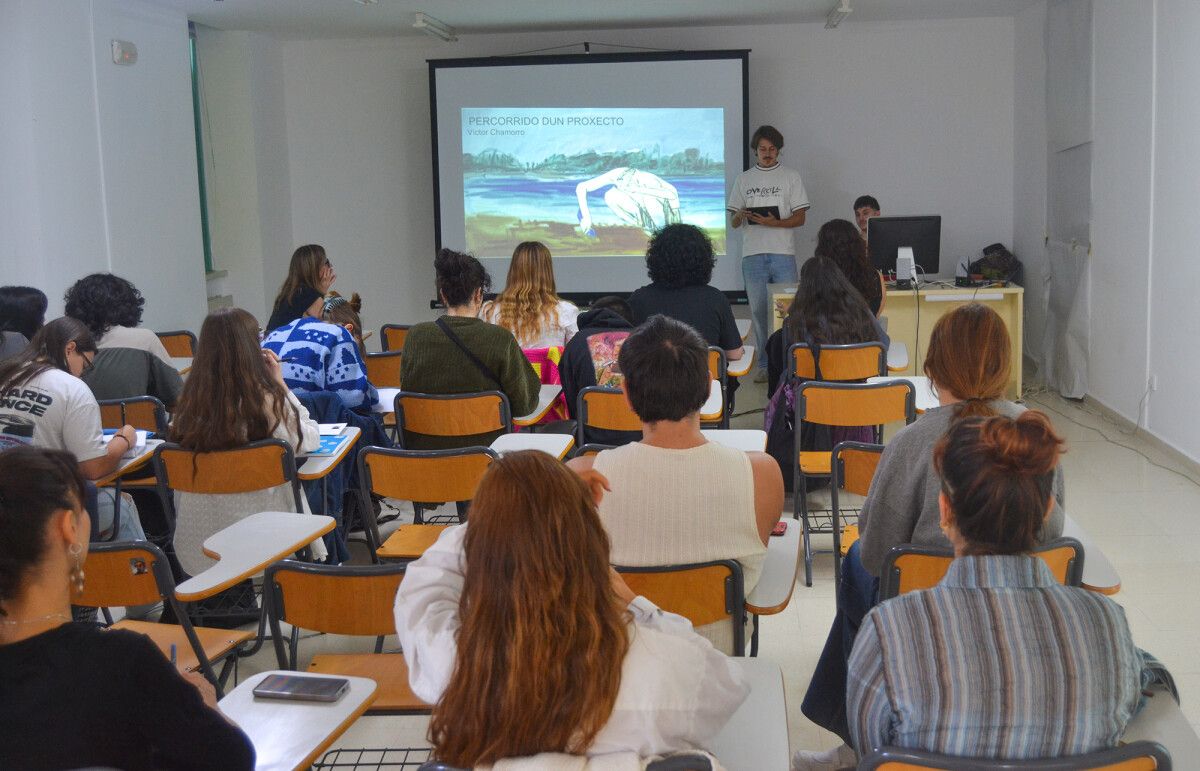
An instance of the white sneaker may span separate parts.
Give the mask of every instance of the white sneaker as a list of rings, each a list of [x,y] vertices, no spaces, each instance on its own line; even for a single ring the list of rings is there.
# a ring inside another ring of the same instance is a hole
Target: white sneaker
[[[853,769],[857,762],[856,752],[845,743],[835,748],[821,752],[800,750],[794,753],[791,763],[791,771],[838,771],[846,768]]]

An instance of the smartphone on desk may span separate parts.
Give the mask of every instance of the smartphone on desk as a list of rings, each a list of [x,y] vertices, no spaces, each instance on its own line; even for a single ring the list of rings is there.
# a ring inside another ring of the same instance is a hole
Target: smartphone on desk
[[[775,524],[771,532],[771,536],[781,536],[786,533],[788,524],[784,519]]]
[[[273,674],[263,679],[253,690],[253,696],[261,698],[305,701],[336,702],[349,690],[349,681],[344,678]]]

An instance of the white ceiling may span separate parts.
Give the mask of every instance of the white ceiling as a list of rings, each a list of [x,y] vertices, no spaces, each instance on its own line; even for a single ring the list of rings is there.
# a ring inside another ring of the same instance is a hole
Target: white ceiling
[[[654,26],[698,26],[819,22],[838,4],[838,0],[594,0],[383,0],[365,5],[356,0],[152,0],[158,4],[185,10],[191,20],[220,29],[257,31],[284,39],[421,34],[412,27],[415,12],[422,11],[454,27],[460,35],[519,31],[560,30],[596,30]],[[1032,4],[1035,0],[849,0],[853,12],[843,24],[882,21],[1011,16]]]

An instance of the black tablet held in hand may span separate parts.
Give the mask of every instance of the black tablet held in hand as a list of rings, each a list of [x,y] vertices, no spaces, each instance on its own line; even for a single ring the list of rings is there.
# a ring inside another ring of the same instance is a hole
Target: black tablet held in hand
[[[780,215],[780,211],[778,206],[759,206],[755,207],[747,207],[747,211],[765,217],[773,217],[777,219],[782,219]]]
[[[350,685],[348,679],[335,677],[322,677],[274,674],[263,679],[253,691],[253,695],[260,698],[326,702],[337,702],[348,690]]]

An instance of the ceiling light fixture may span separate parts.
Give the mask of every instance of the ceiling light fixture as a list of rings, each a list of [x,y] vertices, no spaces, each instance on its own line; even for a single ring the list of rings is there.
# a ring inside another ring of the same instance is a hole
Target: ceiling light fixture
[[[835,29],[848,16],[853,12],[849,5],[849,0],[840,0],[840,5],[832,9],[827,16],[826,20],[825,29]]]
[[[454,28],[422,12],[416,12],[413,27],[422,31],[429,35],[436,37],[446,42],[458,41]]]

